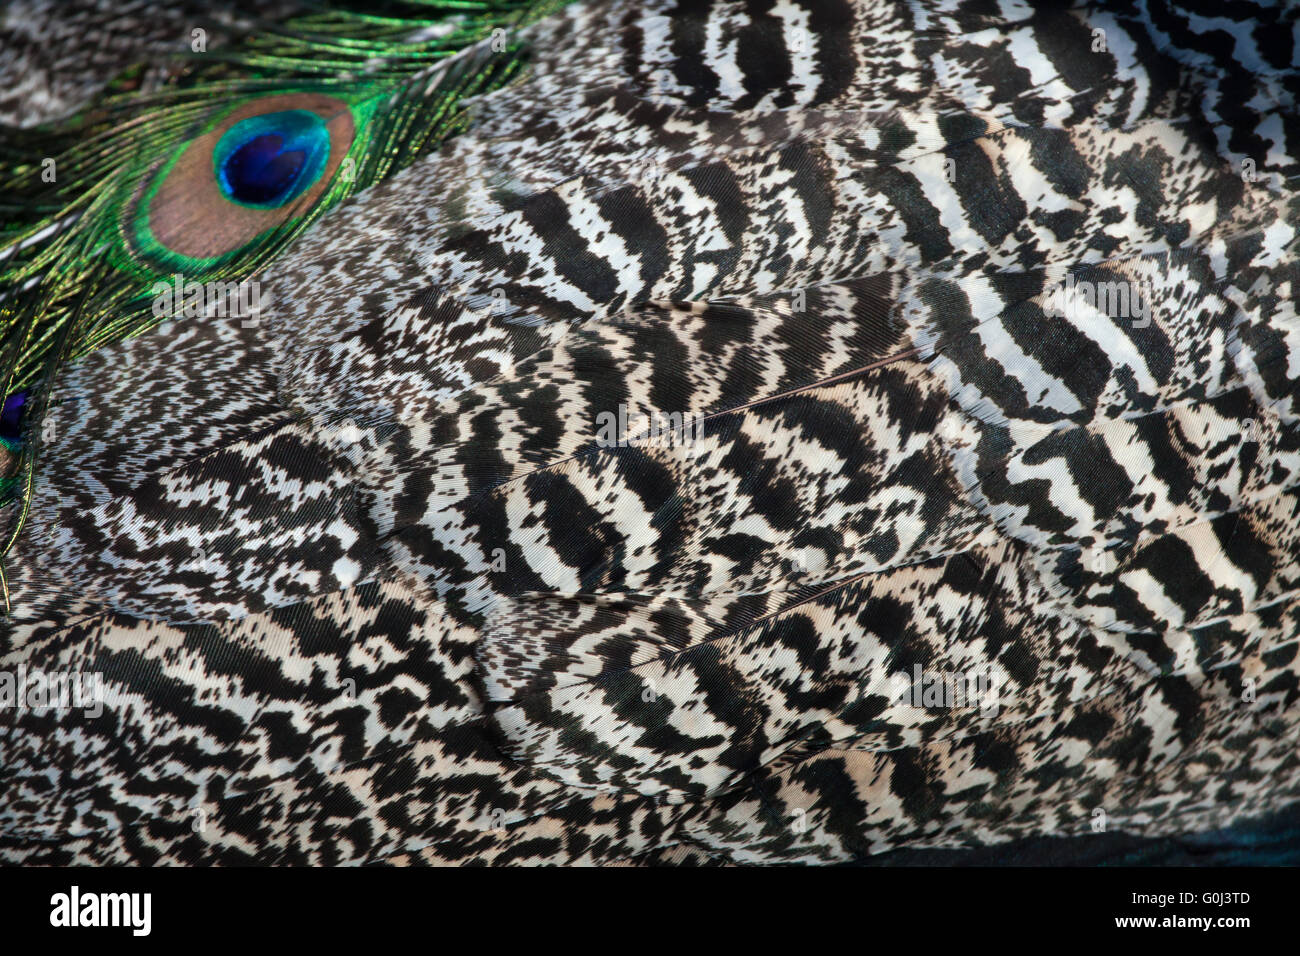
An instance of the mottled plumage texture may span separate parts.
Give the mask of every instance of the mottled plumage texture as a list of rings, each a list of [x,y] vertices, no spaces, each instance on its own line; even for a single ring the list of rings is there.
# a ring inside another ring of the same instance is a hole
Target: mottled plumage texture
[[[255,326],[221,318],[178,321],[88,355],[62,373],[28,524],[9,561],[13,613],[0,639],[0,666],[102,672],[105,712],[8,713],[0,739],[0,859],[44,863],[729,863],[865,861],[891,851],[1010,846],[1097,830],[1158,839],[1221,829],[1300,801],[1298,614],[1300,328],[1295,308],[1297,14],[1260,3],[1204,16],[1166,3],[1035,11],[1016,4],[871,0],[582,2],[527,29],[533,63],[521,82],[477,100],[467,132],[325,215],[264,273],[269,309]],[[896,693],[898,673],[993,673],[998,709],[913,707]],[[1054,290],[1086,281],[1140,289],[1148,320],[1081,305],[1051,315]],[[643,432],[668,416],[690,426],[667,438]],[[611,446],[601,425],[621,413],[628,427]]]

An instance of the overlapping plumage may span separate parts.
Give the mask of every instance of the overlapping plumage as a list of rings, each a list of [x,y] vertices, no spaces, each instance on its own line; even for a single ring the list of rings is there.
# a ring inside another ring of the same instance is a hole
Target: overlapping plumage
[[[464,133],[320,219],[266,265],[269,308],[258,325],[199,317],[105,346],[64,370],[49,413],[54,431],[9,574],[13,605],[0,665],[103,673],[106,715],[24,712],[1,739],[3,857],[38,862],[742,862],[871,860],[891,850],[1000,845],[1102,829],[1152,837],[1212,830],[1293,805],[1300,796],[1296,536],[1296,194],[1294,12],[1259,4],[1252,18],[1208,21],[1162,1],[1119,9],[1001,10],[954,2],[611,2],[577,3],[524,30],[532,65],[523,81],[475,101]],[[990,677],[994,706],[921,705],[898,690],[916,672]],[[1098,304],[1101,287],[1127,290],[1124,309]]]

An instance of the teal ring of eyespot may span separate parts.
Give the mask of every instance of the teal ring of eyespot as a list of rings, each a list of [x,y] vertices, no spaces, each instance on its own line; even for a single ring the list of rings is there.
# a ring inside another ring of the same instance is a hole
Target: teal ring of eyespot
[[[219,140],[213,151],[214,169],[221,193],[232,202],[258,209],[278,209],[306,191],[322,174],[326,166],[331,147],[329,130],[319,116],[307,110],[289,110],[251,117],[233,125]]]

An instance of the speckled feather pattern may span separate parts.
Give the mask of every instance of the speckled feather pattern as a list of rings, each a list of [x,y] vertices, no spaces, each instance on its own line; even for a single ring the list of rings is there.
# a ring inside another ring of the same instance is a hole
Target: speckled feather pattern
[[[9,0],[0,7],[0,122],[20,126],[32,126],[68,116],[123,71],[140,63],[146,66],[138,81],[139,89],[155,90],[177,71],[169,54],[190,50],[200,36],[206,49],[216,50],[256,22],[247,9],[208,0],[160,4],[147,0]],[[272,0],[259,4],[257,16],[266,19],[285,16],[300,5],[292,0]]]
[[[1300,326],[1294,308],[1297,51],[1288,44],[1297,15],[1266,7],[1240,25],[1156,3],[1108,10],[886,0],[583,2],[528,29],[534,60],[524,81],[478,101],[467,133],[324,217],[264,275],[269,310],[258,325],[211,318],[173,323],[80,360],[59,381],[38,491],[9,571],[14,613],[0,641],[0,666],[102,672],[105,714],[18,712],[0,732],[0,859],[33,863],[738,863],[847,861],[901,847],[987,846],[1036,835],[1087,833],[1102,809],[1112,829],[1155,835],[1214,828],[1300,800],[1300,541]],[[998,674],[999,711],[913,708],[897,698],[894,676],[915,668]],[[1048,296],[1065,280],[1135,284],[1151,307],[1146,324],[1094,310],[1048,315]],[[637,424],[672,414],[694,426],[675,440],[638,432]],[[600,441],[598,421],[622,407],[631,426],[620,446]]]

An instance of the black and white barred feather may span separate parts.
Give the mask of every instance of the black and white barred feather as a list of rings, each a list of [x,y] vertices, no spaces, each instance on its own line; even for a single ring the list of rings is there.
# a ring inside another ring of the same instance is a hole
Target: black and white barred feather
[[[1065,10],[942,0],[595,0],[529,27],[535,60],[525,81],[479,100],[465,135],[326,216],[270,269],[263,321],[189,320],[101,350],[68,369],[57,390],[42,482],[8,574],[14,614],[0,640],[0,667],[103,673],[105,713],[21,711],[0,727],[0,859],[44,863],[842,862],[899,848],[988,846],[1045,834],[1086,834],[1102,809],[1112,829],[1152,836],[1217,828],[1300,801],[1300,490],[1300,323],[1296,317],[1297,12],[1260,3],[1205,12],[1164,2]],[[995,673],[998,710],[917,707],[897,695],[897,675]],[[1063,292],[1085,283],[1137,290],[1143,315],[1115,315]]]

